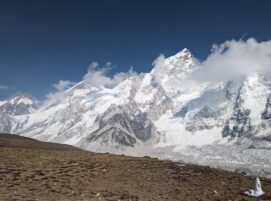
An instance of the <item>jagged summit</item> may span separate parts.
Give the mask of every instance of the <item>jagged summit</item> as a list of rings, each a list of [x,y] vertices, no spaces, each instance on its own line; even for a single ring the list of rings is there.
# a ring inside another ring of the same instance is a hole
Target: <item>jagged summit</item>
[[[189,49],[185,48],[173,56],[174,57],[179,58],[185,60],[189,59],[193,59],[194,57]]]
[[[31,104],[39,102],[40,101],[29,93],[24,92],[20,91],[18,91],[12,94],[6,99],[7,101],[16,102],[24,102],[26,104]]]
[[[171,97],[172,98],[177,96],[183,89],[184,88],[180,89],[183,84],[181,82],[190,75],[194,72],[198,70],[200,67],[198,60],[195,58],[189,50],[186,48],[174,55],[167,58],[164,58],[160,56],[156,61],[153,69],[150,73],[150,74],[157,83],[159,83],[160,87],[165,91],[166,95]]]
[[[149,73],[155,76],[160,78],[158,79],[163,79],[163,77],[167,77],[173,75],[175,75],[175,77],[183,77],[187,74],[193,71],[197,68],[198,68],[198,62],[197,60],[187,48],[186,48],[174,55],[167,58],[159,57],[157,59],[154,63],[154,69]]]
[[[186,63],[190,61],[193,62],[197,62],[197,60],[189,49],[185,48],[184,49],[174,55],[167,58],[165,59],[169,62],[180,62],[178,63],[182,62]]]
[[[39,105],[39,101],[35,98],[29,94],[22,92],[19,91],[11,95],[8,99],[1,101],[0,102],[0,112],[5,114],[12,115],[22,115],[29,114],[33,112],[37,109]]]
[[[174,55],[164,59],[160,64],[157,69],[156,65],[154,70],[159,72],[159,70],[161,74],[175,74],[176,77],[184,77],[187,75],[186,74],[190,73],[198,68],[198,61],[187,48],[186,48]]]

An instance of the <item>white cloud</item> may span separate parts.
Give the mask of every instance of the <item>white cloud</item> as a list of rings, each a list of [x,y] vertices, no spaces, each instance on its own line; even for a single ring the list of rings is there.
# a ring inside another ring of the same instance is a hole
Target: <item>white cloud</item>
[[[93,62],[89,67],[87,72],[84,76],[83,78],[89,86],[97,86],[111,88],[115,86],[122,81],[133,75],[137,75],[137,74],[134,70],[133,72],[133,68],[131,67],[128,72],[123,72],[117,73],[112,76],[108,76],[107,74],[112,70],[112,63],[108,62],[105,66],[106,67],[100,67],[98,63],[97,62]]]
[[[56,90],[55,92],[50,92],[50,93],[46,95],[46,99],[44,103],[46,104],[46,105],[59,100],[63,98],[65,94],[65,92],[68,88],[72,87],[75,83],[76,82],[72,82],[67,80],[61,80],[57,83],[52,85]]]
[[[160,54],[153,62],[152,64],[155,68],[159,70],[159,69],[164,68],[165,63],[165,59],[166,59],[164,55],[165,54]]]
[[[84,75],[83,80],[85,80],[88,85],[95,86],[105,86],[111,84],[112,80],[110,77],[106,76],[106,74],[110,69],[111,68],[107,66],[103,68],[100,68],[98,63],[97,62],[93,62],[89,67],[86,74]]]
[[[53,84],[53,87],[58,91],[63,91],[67,89],[73,85],[74,85],[74,82],[73,82],[66,80],[60,80],[57,84]]]
[[[9,88],[8,87],[3,85],[0,85],[0,90],[4,90]]]
[[[194,75],[194,79],[205,81],[222,81],[234,79],[243,76],[248,76],[257,72],[269,77],[271,73],[271,41],[261,42],[257,42],[255,39],[251,38],[246,41],[241,40],[237,41],[235,40],[227,41],[219,45],[214,45],[211,53],[206,60],[202,62],[202,70]]]
[[[160,76],[158,75],[162,72],[164,72],[164,68],[166,64],[165,65],[166,56],[165,58],[164,54],[160,54],[153,62],[152,64],[154,68],[154,71],[153,69],[152,73],[154,76],[154,78],[157,83],[161,83]]]

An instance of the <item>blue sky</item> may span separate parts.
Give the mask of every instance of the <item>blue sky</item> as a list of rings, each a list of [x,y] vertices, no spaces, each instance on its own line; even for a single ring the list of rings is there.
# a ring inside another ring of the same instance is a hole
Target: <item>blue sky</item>
[[[112,73],[126,71],[132,66],[136,72],[150,72],[152,61],[161,53],[170,56],[186,47],[199,59],[205,59],[210,52],[211,46],[215,43],[221,43],[227,40],[253,37],[260,41],[271,40],[271,1],[266,0],[256,1],[246,0],[230,1],[217,1],[199,0],[195,1],[153,0],[131,0],[127,1],[121,0],[63,1],[57,0],[53,1],[7,0],[1,0],[0,6],[0,98],[3,98],[18,90],[28,92],[41,99],[48,93],[53,90],[52,84],[56,83],[61,79],[75,81],[80,81],[86,72],[89,65],[95,61],[102,65],[110,61],[114,66]]]

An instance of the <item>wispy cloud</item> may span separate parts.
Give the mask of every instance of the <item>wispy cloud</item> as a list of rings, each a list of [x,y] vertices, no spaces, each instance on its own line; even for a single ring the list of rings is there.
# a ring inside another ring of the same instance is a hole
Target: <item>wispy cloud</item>
[[[122,81],[126,79],[131,76],[136,76],[137,74],[133,69],[132,67],[126,72],[117,73],[112,76],[108,75],[111,70],[112,70],[112,66],[113,66],[111,62],[107,62],[102,68],[97,62],[92,62],[88,68],[87,72],[83,77],[84,84],[89,87],[94,86],[99,87],[112,88],[114,87]],[[55,89],[55,91],[50,93],[46,95],[45,105],[61,100],[67,95],[67,90],[78,83],[67,80],[61,80],[57,83],[52,85]]]
[[[0,90],[4,90],[9,88],[8,87],[3,85],[0,85]]]
[[[68,80],[60,80],[58,83],[54,84],[53,85],[54,88],[59,92],[59,91],[63,91],[67,89],[73,85],[75,84],[75,83]]]
[[[100,67],[98,63],[97,62],[93,62],[89,67],[86,74],[83,76],[83,80],[85,80],[88,85],[93,86],[98,86],[102,87],[111,88],[115,86],[122,81],[133,75],[134,76],[138,74],[134,71],[133,72],[133,68],[131,67],[128,72],[123,72],[117,73],[112,76],[109,76],[108,74],[112,69],[112,65],[109,61],[104,67]]]
[[[48,93],[46,96],[46,100],[44,102],[45,105],[55,102],[63,98],[64,98],[65,91],[69,88],[73,86],[75,83],[76,82],[72,82],[68,80],[59,80],[59,82],[55,84],[52,84],[52,85],[55,89],[55,91],[53,92]]]
[[[219,45],[214,45],[210,55],[207,58],[202,64],[202,68],[201,72],[197,75],[197,79],[205,81],[221,81],[234,79],[243,76],[247,76],[251,75],[255,73],[260,73],[266,76],[270,76],[271,72],[271,41],[261,42],[256,41],[253,37],[245,41],[243,40],[236,41],[236,40],[227,41]]]

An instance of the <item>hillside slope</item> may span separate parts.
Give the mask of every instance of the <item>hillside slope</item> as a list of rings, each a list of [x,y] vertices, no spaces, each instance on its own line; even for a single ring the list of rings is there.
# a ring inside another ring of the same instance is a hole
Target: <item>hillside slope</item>
[[[28,149],[35,150],[33,149],[50,150],[81,150],[78,148],[74,147],[70,145],[60,144],[56,143],[52,143],[42,142],[34,139],[21,136],[13,135],[9,134],[5,134],[1,133],[0,136],[0,148],[11,148],[24,149]]]
[[[255,183],[254,178],[241,174],[228,172],[207,167],[160,160],[147,157],[130,157],[121,155],[101,154],[89,152],[77,149],[71,146],[41,142],[34,140],[10,135],[0,134],[0,190],[1,200],[34,200],[51,201],[55,200],[60,201],[75,200],[79,201],[88,200],[160,200],[181,200],[192,201],[200,200],[204,201],[217,200],[259,200],[244,195],[243,192],[248,188],[254,188]],[[262,179],[263,190],[267,193],[260,200],[271,200],[271,185],[269,180]]]

